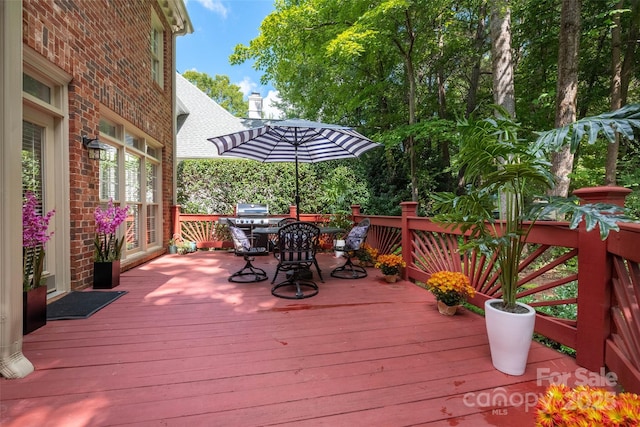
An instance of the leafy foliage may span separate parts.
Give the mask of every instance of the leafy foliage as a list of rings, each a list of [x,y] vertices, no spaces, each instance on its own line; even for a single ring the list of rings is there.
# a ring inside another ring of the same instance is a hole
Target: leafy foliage
[[[433,191],[453,191],[458,177],[451,173],[449,161],[457,149],[453,118],[466,116],[473,111],[480,116],[493,115],[488,28],[487,2],[476,0],[436,1],[430,0],[387,0],[383,2],[327,0],[278,0],[274,11],[262,22],[259,35],[247,45],[237,45],[229,60],[235,64],[251,61],[263,73],[263,83],[272,82],[292,115],[322,121],[348,124],[385,145],[385,154],[363,160],[369,185],[371,210],[392,215],[399,212],[398,202],[412,199],[412,177],[417,183],[417,198],[423,213],[431,213],[429,194]],[[561,3],[553,0],[511,1],[517,117],[522,123],[518,136],[532,142],[527,129],[549,129],[554,126],[558,61],[558,39]],[[583,2],[580,48],[578,118],[601,113],[610,106],[611,30],[614,15],[620,15],[623,40],[631,40],[633,15],[631,2],[626,0],[618,11],[618,0],[605,0],[596,2]],[[590,185],[602,184],[601,178],[591,173],[593,165],[599,171],[604,169],[604,146],[599,144],[594,163],[584,167],[578,162],[574,172],[577,187],[591,179]],[[639,169],[623,154],[634,150],[627,139],[622,141],[619,167],[621,185],[631,186],[639,180],[624,179]],[[632,71],[627,103],[640,101],[637,68]],[[449,130],[437,131],[439,120],[450,121]],[[413,137],[415,170],[410,167],[412,152],[408,143]],[[411,100],[415,98],[415,123],[411,123]],[[473,82],[474,73],[477,77],[477,88]]]
[[[231,215],[237,203],[268,203],[271,214],[284,214],[289,212],[289,206],[295,203],[295,165],[291,163],[262,163],[250,160],[238,159],[208,159],[204,160],[184,160],[178,166],[178,202],[186,213],[213,213]],[[328,213],[343,211],[350,211],[351,204],[360,204],[365,211],[369,205],[369,190],[363,177],[355,172],[353,168],[360,162],[356,159],[299,165],[301,212]]]
[[[526,239],[537,220],[548,216],[569,216],[571,229],[575,228],[584,220],[588,232],[599,226],[601,238],[605,239],[611,231],[619,229],[616,221],[630,220],[623,215],[620,207],[601,204],[580,205],[576,199],[534,197],[537,191],[552,188],[554,184],[547,157],[550,148],[555,148],[555,139],[547,137],[532,145],[518,137],[520,125],[503,115],[500,119],[489,118],[477,121],[460,121],[461,144],[456,164],[464,171],[465,180],[469,183],[464,194],[445,193],[434,195],[436,209],[441,212],[433,218],[448,227],[468,231],[470,239],[460,249],[467,250],[476,249],[490,256],[496,254],[503,300],[507,311],[515,307],[518,284],[518,270]],[[616,116],[618,127],[623,123],[628,126],[624,115]],[[599,119],[583,119],[593,124]],[[499,223],[495,214],[496,210],[502,219]],[[634,120],[634,113],[631,109],[630,120]]]
[[[216,75],[212,77],[205,73],[194,71],[185,71],[182,75],[221,106],[234,115],[241,117],[246,117],[248,113],[248,105],[244,100],[240,87],[231,83],[228,76],[222,75]]]
[[[575,152],[582,140],[586,137],[588,144],[594,144],[598,138],[600,134],[604,135],[609,142],[615,142],[615,133],[617,132],[630,141],[634,140],[634,129],[640,132],[640,104],[630,104],[616,111],[604,113],[596,116],[584,118],[569,125],[543,132],[540,133],[536,143],[539,148],[545,147],[551,150],[557,151],[568,142],[570,143],[571,151]]]

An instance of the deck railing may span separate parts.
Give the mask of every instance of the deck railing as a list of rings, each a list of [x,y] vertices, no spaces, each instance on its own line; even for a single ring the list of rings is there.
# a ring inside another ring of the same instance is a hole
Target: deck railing
[[[520,274],[518,299],[537,309],[536,333],[575,350],[577,363],[594,372],[604,368],[616,374],[618,382],[627,390],[640,393],[640,249],[640,224],[620,224],[620,231],[611,233],[605,241],[601,241],[598,230],[587,232],[583,226],[571,231],[567,222],[551,221],[538,221],[527,239],[527,251],[519,268]],[[403,202],[401,216],[371,216],[361,214],[359,206],[352,206],[354,224],[366,216],[372,222],[366,242],[383,253],[400,252],[408,265],[402,273],[405,280],[424,283],[432,273],[440,270],[459,271],[468,275],[478,294],[468,302],[481,308],[487,299],[501,297],[495,258],[476,253],[461,253],[457,248],[467,237],[455,230],[445,229],[427,218],[417,216],[417,203]],[[586,202],[601,201],[622,204],[626,195],[607,187],[604,192],[600,189],[581,190],[580,197]],[[220,216],[180,215],[178,208],[174,215],[174,226],[183,224],[174,230],[186,232],[185,224],[195,221],[214,221]],[[320,222],[326,218],[321,215],[301,215],[301,220]]]
[[[183,240],[196,243],[197,248],[213,248],[218,240],[216,236],[216,226],[220,218],[234,217],[236,215],[216,214],[185,214],[180,212],[180,206],[176,205],[171,207],[172,224],[171,228],[173,237],[178,236]],[[329,220],[328,215],[316,214],[300,214],[300,220],[318,224],[325,223]],[[289,214],[283,215],[271,215],[271,217],[296,217],[296,207],[291,205]]]

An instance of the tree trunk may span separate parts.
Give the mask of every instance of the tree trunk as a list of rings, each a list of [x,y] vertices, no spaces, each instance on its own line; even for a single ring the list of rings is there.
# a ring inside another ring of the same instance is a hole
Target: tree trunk
[[[616,13],[613,18],[613,27],[611,31],[612,55],[612,70],[611,93],[611,110],[615,111],[622,107],[621,92],[621,74],[622,70],[621,53],[621,40],[620,17],[620,13]],[[615,142],[607,144],[607,153],[605,165],[605,177],[604,184],[608,186],[612,186],[616,185],[617,160],[619,148],[619,135],[616,131]],[[617,9],[620,10],[624,7],[624,0],[620,0],[617,5]]]
[[[408,85],[408,104],[409,116],[408,125],[416,124],[416,75],[412,57],[415,40],[415,36],[411,19],[409,13],[405,11],[405,22],[409,39],[406,49],[402,49],[400,42],[398,46],[404,56],[406,76]],[[412,201],[418,202],[418,188],[417,171],[415,149],[415,142],[412,134],[408,139],[406,147],[409,155],[410,165]]]
[[[578,53],[579,45],[581,0],[563,0],[562,5],[558,63],[558,76],[556,106],[555,126],[560,127],[576,121],[576,103],[578,80]],[[569,175],[573,167],[574,156],[568,144],[559,152],[553,154],[551,171],[556,179],[556,186],[549,191],[550,195],[566,197],[569,191],[570,180]]]
[[[625,40],[626,48],[622,65],[621,76],[621,106],[627,105],[627,98],[630,81],[637,64],[638,43],[640,26],[640,0],[630,0],[631,6],[631,18],[630,27]]]
[[[513,67],[513,63],[511,49],[511,43],[510,0],[496,0],[491,3],[490,30],[492,43],[491,47],[492,59],[492,71],[493,93],[494,103],[501,106],[511,118],[515,118],[515,97]],[[507,213],[504,207],[507,205],[507,193],[500,193],[500,210],[499,214],[501,219],[505,219]],[[498,116],[503,114],[497,111],[494,113]]]
[[[626,105],[629,84],[635,62],[634,59],[636,54],[637,46],[638,31],[640,19],[640,1],[636,0],[631,0],[631,21],[630,26],[625,38],[626,42],[626,47],[623,61],[621,58],[622,35],[620,17],[620,12],[614,15],[614,22],[612,30],[612,72],[611,95],[611,110],[615,111]],[[617,163],[620,141],[618,132],[615,135],[615,142],[608,144],[607,149],[607,155],[605,165],[605,185],[612,186],[616,185]],[[624,0],[620,0],[616,8],[621,11],[624,7]]]
[[[484,42],[486,37],[485,28],[486,5],[484,2],[479,6],[476,33],[474,41],[474,52],[476,52],[470,78],[469,90],[467,95],[466,118],[473,112],[477,105],[477,94],[481,70],[482,55]]]
[[[496,0],[491,3],[491,9],[490,28],[492,43],[492,67],[493,89],[493,96],[495,104],[502,106],[510,115],[511,117],[515,117],[515,97],[513,67],[511,48],[511,13],[509,0]]]

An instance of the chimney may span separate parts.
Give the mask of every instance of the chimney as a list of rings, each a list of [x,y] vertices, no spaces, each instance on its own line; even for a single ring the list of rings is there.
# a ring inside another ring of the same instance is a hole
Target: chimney
[[[259,93],[253,92],[248,99],[249,104],[248,113],[248,117],[254,119],[258,119],[262,118],[263,99]]]

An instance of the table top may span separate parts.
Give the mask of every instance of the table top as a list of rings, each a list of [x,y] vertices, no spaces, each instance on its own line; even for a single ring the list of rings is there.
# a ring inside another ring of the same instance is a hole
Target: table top
[[[253,234],[277,234],[281,227],[274,226],[276,227],[257,227],[252,229]],[[321,234],[334,234],[345,231],[344,229],[337,227],[319,227]]]

